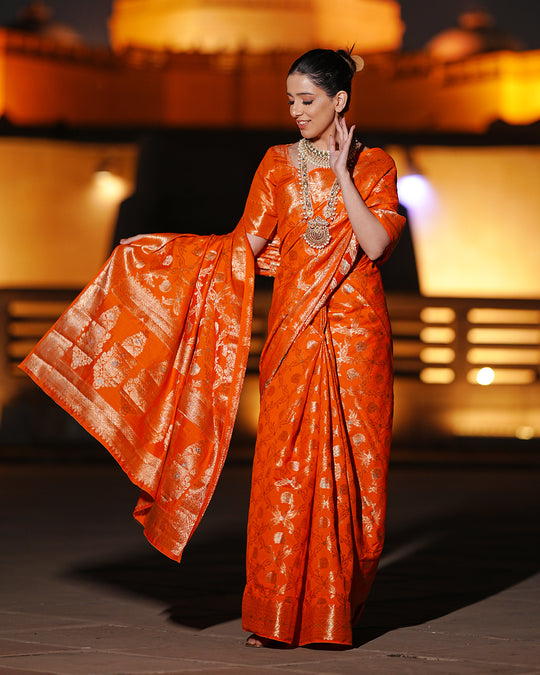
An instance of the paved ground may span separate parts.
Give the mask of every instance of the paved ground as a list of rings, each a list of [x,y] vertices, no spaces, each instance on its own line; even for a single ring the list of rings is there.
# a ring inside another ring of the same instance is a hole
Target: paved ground
[[[239,611],[243,581],[243,550],[250,467],[243,462],[227,466],[214,501],[179,566],[154,551],[144,540],[139,527],[130,516],[137,493],[114,464],[0,464],[0,587],[0,673],[7,675],[22,673],[86,674],[267,673],[459,674],[540,674],[540,613],[538,537],[539,469],[503,467],[489,468],[398,465],[392,466],[387,545],[371,600],[356,630],[355,649],[338,652],[304,648],[293,650],[258,650],[245,647]]]

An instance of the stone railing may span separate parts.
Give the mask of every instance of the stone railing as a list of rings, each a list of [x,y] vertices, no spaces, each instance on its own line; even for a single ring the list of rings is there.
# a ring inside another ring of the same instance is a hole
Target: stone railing
[[[540,301],[530,300],[459,298],[428,298],[416,295],[389,294],[388,301],[393,333],[396,382],[395,442],[420,444],[438,439],[497,437],[531,441],[540,439]],[[0,435],[11,410],[27,403],[39,391],[17,366],[20,361],[76,295],[76,289],[0,289],[0,403],[5,413]],[[251,351],[248,366],[248,378],[256,378],[258,358],[266,336],[266,318],[270,301],[270,291],[262,290],[256,293]]]

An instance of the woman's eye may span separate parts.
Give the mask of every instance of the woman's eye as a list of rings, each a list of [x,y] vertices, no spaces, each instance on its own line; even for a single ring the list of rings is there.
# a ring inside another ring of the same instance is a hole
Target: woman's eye
[[[307,101],[302,101],[303,105],[311,105],[313,101],[311,100]]]

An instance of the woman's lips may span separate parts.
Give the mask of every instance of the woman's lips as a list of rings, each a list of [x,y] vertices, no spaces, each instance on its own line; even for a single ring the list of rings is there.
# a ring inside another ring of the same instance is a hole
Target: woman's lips
[[[297,120],[297,124],[300,130],[301,128],[301,130],[307,127],[308,121],[302,120]]]

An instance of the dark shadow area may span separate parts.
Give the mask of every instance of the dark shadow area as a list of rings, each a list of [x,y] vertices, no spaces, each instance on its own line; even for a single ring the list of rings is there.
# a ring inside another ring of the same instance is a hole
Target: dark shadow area
[[[537,487],[539,475],[537,471],[507,468],[502,470],[468,469],[462,471],[447,468],[435,472],[440,476],[448,474],[447,490],[456,492],[454,506],[435,517],[429,514],[440,507],[436,496],[425,501],[423,522],[403,530],[396,530],[391,512],[388,521],[388,534],[381,568],[365,610],[354,631],[355,646],[359,646],[389,631],[434,620],[497,594],[525,580],[540,571],[540,554],[538,546],[540,527],[538,516],[540,497]],[[423,509],[416,504],[414,476],[410,484],[412,508]],[[402,469],[402,474],[413,476],[414,468]],[[385,566],[384,556],[396,561]],[[395,496],[390,492],[390,508]],[[467,476],[466,486],[461,478]]]
[[[240,616],[242,594],[245,582],[245,537],[236,533],[228,533],[221,535],[216,535],[210,540],[198,542],[192,541],[187,547],[180,565],[156,551],[151,551],[138,557],[129,558],[96,568],[76,570],[75,575],[84,577],[93,581],[114,586],[135,595],[146,596],[159,601],[168,607],[165,611],[171,621],[191,628],[202,629],[236,619]]]
[[[406,223],[399,240],[389,259],[381,266],[381,274],[385,291],[395,293],[411,293],[420,294],[420,289],[417,264],[407,209],[401,204],[398,212],[406,218]]]
[[[241,601],[245,580],[246,529],[250,486],[250,465],[246,463],[237,463],[228,459],[211,502],[199,526],[185,548],[180,564],[168,558],[148,545],[144,548],[143,531],[140,532],[142,553],[109,562],[102,566],[71,570],[69,576],[111,586],[133,595],[144,596],[157,600],[165,607],[164,613],[175,623],[198,629],[202,629],[238,618],[241,612]]]
[[[433,469],[401,467],[392,470],[397,477],[390,493],[387,541],[379,572],[365,610],[354,630],[354,646],[360,646],[389,631],[431,621],[495,595],[530,577],[540,569],[538,505],[537,472],[518,469]],[[247,495],[244,488],[231,483],[208,512],[203,523],[205,531],[197,532],[187,547],[180,566],[154,551],[101,566],[74,570],[69,575],[114,586],[129,593],[147,596],[165,603],[171,621],[199,629],[239,618],[244,581],[245,521]],[[220,512],[228,508],[229,528],[219,528]],[[227,492],[240,488],[241,500]]]
[[[296,140],[292,133],[264,131],[193,129],[158,130],[144,134],[139,141],[139,154],[135,190],[120,206],[112,244],[113,248],[121,238],[143,233],[160,232],[194,233],[202,235],[227,233],[232,231],[240,219],[255,170],[270,145]]]

